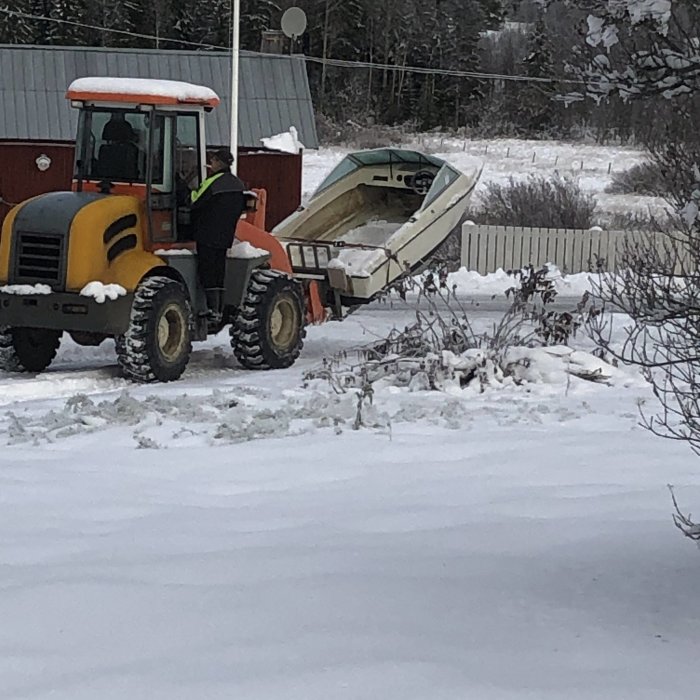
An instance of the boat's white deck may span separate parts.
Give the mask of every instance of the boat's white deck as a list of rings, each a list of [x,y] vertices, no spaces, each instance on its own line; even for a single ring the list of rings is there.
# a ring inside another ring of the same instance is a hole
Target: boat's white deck
[[[372,219],[366,223],[347,232],[338,239],[351,244],[363,244],[380,247],[382,249],[346,249],[341,251],[338,259],[344,266],[348,275],[366,277],[378,261],[382,261],[386,256],[384,249],[389,243],[392,236],[404,224],[400,222],[389,222],[378,219]]]

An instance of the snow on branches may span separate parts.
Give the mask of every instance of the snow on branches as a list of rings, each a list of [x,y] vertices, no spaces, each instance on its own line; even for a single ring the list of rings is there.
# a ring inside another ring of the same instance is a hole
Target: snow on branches
[[[585,41],[590,49],[604,49],[603,53],[593,53],[586,64],[578,67],[579,76],[585,81],[587,94],[598,100],[617,95],[626,100],[639,97],[661,96],[670,99],[692,94],[700,85],[700,44],[693,26],[698,20],[695,9],[689,3],[680,1],[674,4],[671,0],[597,0],[592,3],[581,0],[571,0],[580,7],[590,12],[586,20]],[[583,95],[577,94],[574,99],[582,99]]]
[[[606,29],[610,28],[610,34],[617,34],[616,21],[628,22],[633,26],[648,22],[655,26],[656,30],[663,35],[667,34],[672,14],[672,0],[600,0],[591,4],[598,10],[599,15],[590,15],[588,19],[589,29],[588,40],[591,45],[596,46],[594,42],[596,37],[606,33]]]
[[[487,332],[476,333],[463,305],[443,286],[438,290],[432,272],[422,279],[415,301],[416,322],[402,330],[395,329],[386,337],[352,353],[345,352],[324,360],[321,366],[307,373],[306,380],[326,379],[337,393],[359,390],[360,401],[373,395],[375,385],[387,385],[415,390],[450,391],[473,387],[482,392],[489,386],[508,383],[517,384],[532,382],[568,382],[571,376],[598,382],[608,382],[615,369],[595,356],[566,347],[566,342],[597,312],[587,293],[572,311],[557,311],[550,308],[557,294],[547,267],[537,270],[531,266],[513,273],[514,285],[506,293],[512,305]],[[404,281],[415,293],[419,283],[408,276]],[[405,286],[401,291],[403,298],[409,298]]]
[[[682,226],[688,230],[700,227],[700,170],[700,139],[697,128],[697,114],[700,109],[700,6],[691,0],[564,0],[589,13],[583,33],[586,42],[578,49],[578,59],[571,68],[585,86],[584,90],[562,97],[566,102],[579,101],[589,97],[599,102],[617,98],[627,101],[635,100],[647,103],[651,108],[666,100],[673,103],[672,115],[647,143],[653,161],[669,181],[672,204]]]

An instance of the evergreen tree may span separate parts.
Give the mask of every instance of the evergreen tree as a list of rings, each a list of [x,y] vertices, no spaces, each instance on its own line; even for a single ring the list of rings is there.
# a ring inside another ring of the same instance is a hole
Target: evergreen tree
[[[241,47],[249,50],[256,51],[260,50],[261,39],[263,31],[273,28],[276,22],[279,27],[280,7],[275,0],[241,0],[241,14],[242,20],[240,30]]]
[[[187,0],[172,0],[170,7],[170,18],[168,23],[172,27],[168,35],[174,39],[178,39],[184,42],[201,42],[207,31],[207,27],[202,25],[202,12],[206,6],[206,2],[201,2],[195,5]],[[175,49],[194,48],[174,40],[170,45]]]
[[[506,14],[506,9],[503,0],[480,0],[479,3],[483,20],[484,27],[490,29],[498,28],[504,21]]]
[[[31,0],[0,0],[0,43],[20,44],[32,42],[36,31],[35,22],[25,17],[22,17],[16,14],[10,14],[10,11],[27,14],[31,14],[34,8]]]
[[[99,28],[90,31],[88,42],[92,45],[109,47],[138,46],[147,46],[145,41],[136,37],[129,36],[127,32],[132,32],[149,33],[150,27],[143,22],[143,16],[145,4],[142,0],[86,0],[86,23]],[[118,30],[125,33],[118,33],[109,30]],[[151,0],[152,3],[160,0]]]
[[[536,82],[529,82],[519,92],[518,121],[528,133],[540,134],[545,132],[554,124],[554,114],[556,107],[553,101],[556,91],[552,83]],[[540,18],[536,23],[528,41],[527,54],[524,60],[525,75],[534,78],[553,78],[555,73],[552,58],[552,52],[547,30],[544,19]]]
[[[50,24],[46,21],[41,19],[32,19],[28,22],[31,27],[31,37],[28,43],[46,44]],[[50,4],[49,0],[29,0],[28,4],[28,13],[36,17],[47,17],[50,12]],[[11,9],[15,8],[10,4]]]
[[[88,30],[80,25],[85,23],[88,15],[85,0],[54,0],[51,5],[48,16],[57,21],[48,23],[46,41],[50,44],[73,45],[83,45],[89,43],[90,38]]]

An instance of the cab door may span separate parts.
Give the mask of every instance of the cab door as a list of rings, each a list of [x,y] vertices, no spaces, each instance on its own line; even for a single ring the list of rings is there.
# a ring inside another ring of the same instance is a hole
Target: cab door
[[[190,216],[190,193],[200,187],[202,175],[202,146],[200,138],[200,124],[199,113],[180,113],[175,116],[175,135],[173,149],[174,168],[175,172],[176,204],[175,228],[177,241],[192,241],[194,234],[193,227]]]
[[[191,241],[193,234],[189,211],[190,192],[198,187],[201,179],[199,125],[198,113],[179,113],[155,112],[150,127],[150,159],[148,170],[147,202],[149,217],[150,238],[154,246]]]
[[[147,206],[150,240],[154,248],[163,243],[170,243],[176,240],[175,197],[172,150],[173,146],[174,116],[168,113],[154,112],[151,117],[149,128],[149,159],[147,165]]]

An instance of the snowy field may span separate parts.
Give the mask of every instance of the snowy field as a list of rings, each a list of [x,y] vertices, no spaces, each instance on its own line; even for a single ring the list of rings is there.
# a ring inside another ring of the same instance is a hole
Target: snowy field
[[[631,195],[609,195],[604,190],[611,182],[612,176],[646,160],[644,152],[631,148],[550,141],[506,139],[482,140],[465,140],[435,135],[409,137],[403,146],[433,154],[466,171],[482,163],[484,168],[476,194],[484,190],[486,183],[493,181],[506,185],[510,176],[519,179],[525,179],[532,174],[548,177],[558,174],[577,180],[584,191],[595,194],[598,202],[600,222],[604,224],[611,214],[637,212],[645,214],[665,212],[667,206],[663,199]],[[307,199],[332,168],[352,149],[332,147],[305,153],[303,192]]]
[[[300,375],[330,353],[363,344],[412,318],[399,304],[376,305],[340,323],[311,328],[301,362],[290,370],[257,374],[237,369],[222,335],[197,349],[185,379],[167,386],[132,387],[118,377],[110,348],[82,349],[66,341],[54,369],[39,378],[0,376],[1,519],[0,684],[3,699],[209,699],[446,698],[455,699],[666,698],[674,694],[692,697],[700,681],[697,658],[699,555],[672,527],[666,482],[674,483],[684,504],[700,502],[697,460],[682,446],[654,438],[638,426],[637,401],[649,399],[649,390],[633,372],[620,369],[606,386],[552,372],[534,384],[446,393],[389,388],[378,391],[360,429],[355,431],[356,397],[335,394],[319,381],[304,389]],[[472,306],[478,331],[497,318]]]
[[[0,374],[0,699],[5,700],[232,700],[512,700],[646,700],[696,696],[700,680],[697,655],[700,614],[697,597],[700,554],[672,527],[667,483],[674,483],[682,507],[695,511],[700,500],[700,463],[683,445],[657,439],[638,426],[638,402],[653,405],[649,389],[633,369],[609,367],[607,383],[592,383],[570,376],[561,360],[538,364],[527,383],[440,391],[379,387],[357,430],[357,395],[336,393],[320,379],[304,384],[303,375],[333,353],[351,351],[413,321],[415,312],[401,301],[374,304],[340,322],[310,328],[302,357],[290,370],[254,373],[236,366],[225,333],[197,346],[183,380],[169,385],[133,386],[119,377],[110,343],[84,349],[65,339],[54,366],[39,377]],[[452,278],[478,332],[494,324],[507,278],[459,272]],[[337,151],[307,155],[307,191],[330,165],[343,154]],[[576,295],[587,285],[583,275],[557,281],[561,294]],[[593,346],[580,336],[572,344],[585,352]]]

